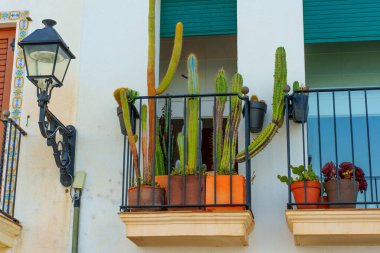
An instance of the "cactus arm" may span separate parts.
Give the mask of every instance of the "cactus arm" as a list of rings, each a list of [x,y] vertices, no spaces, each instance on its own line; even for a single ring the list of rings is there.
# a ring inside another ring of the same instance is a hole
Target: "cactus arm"
[[[228,118],[225,132],[222,158],[219,171],[220,174],[227,174],[230,170],[231,157],[233,163],[234,157],[236,153],[236,146],[238,134],[238,128],[240,123],[242,108],[241,99],[237,96],[232,96],[231,99],[231,113]],[[241,90],[243,83],[242,77],[238,72],[232,77],[231,88],[231,92],[238,93],[241,97]]]
[[[215,131],[216,145],[216,157],[214,157],[214,161],[218,163],[214,166],[217,170],[219,168],[219,164],[221,160],[223,149],[223,116],[227,99],[227,97],[225,96],[220,96],[216,98],[216,106],[214,118],[216,127]],[[226,79],[224,70],[222,68],[217,74],[215,83],[215,87],[216,93],[227,93],[228,91],[228,87]]]
[[[125,124],[127,132],[128,140],[131,150],[133,162],[135,172],[136,180],[139,176],[138,161],[137,156],[138,158],[137,152],[135,135],[133,134],[130,119],[129,107],[126,94],[127,90],[125,89],[121,89],[120,92],[120,96],[123,114]]]
[[[194,171],[197,164],[198,144],[198,128],[199,98],[188,98],[187,101],[188,105],[187,130],[188,144],[187,142],[188,148],[188,161],[186,171],[189,174],[194,174]],[[197,73],[198,65],[197,59],[194,54],[190,54],[187,61],[188,75],[188,94],[199,94],[198,71]]]
[[[156,94],[159,95],[163,93],[169,86],[172,80],[177,69],[181,54],[182,46],[183,28],[183,24],[179,21],[176,26],[175,35],[174,46],[172,52],[170,63],[166,73],[164,77],[156,90]]]
[[[250,144],[248,147],[248,154],[249,158],[251,158],[255,156],[265,148],[270,142],[279,129],[278,126],[273,123],[270,123]],[[240,163],[245,161],[245,150],[239,152],[236,156],[236,160],[239,164]]]
[[[279,129],[282,125],[284,120],[284,110],[285,104],[284,99],[285,93],[284,88],[287,83],[286,53],[284,47],[280,47],[276,49],[275,62],[274,86],[273,93],[273,101],[272,108],[273,106],[272,122],[252,141],[248,147],[248,155],[249,159],[253,158],[269,144]],[[245,161],[245,150],[241,150],[236,156],[236,161],[240,163]]]

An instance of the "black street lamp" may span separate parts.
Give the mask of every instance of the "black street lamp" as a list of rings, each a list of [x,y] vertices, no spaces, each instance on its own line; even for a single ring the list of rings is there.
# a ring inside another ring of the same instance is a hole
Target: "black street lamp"
[[[76,58],[61,37],[53,27],[57,22],[53,20],[47,19],[42,21],[45,27],[37,30],[32,33],[23,40],[19,42],[19,46],[23,49],[27,72],[27,77],[37,88],[38,105],[40,108],[39,121],[39,125],[41,133],[47,140],[47,145],[52,146],[54,154],[55,161],[60,170],[60,180],[62,184],[67,187],[71,185],[73,181],[74,171],[76,131],[73,125],[66,126],[59,121],[49,110],[47,106],[50,100],[52,91],[54,87],[61,87],[71,60]],[[56,136],[58,132],[62,137],[62,141],[57,141]]]

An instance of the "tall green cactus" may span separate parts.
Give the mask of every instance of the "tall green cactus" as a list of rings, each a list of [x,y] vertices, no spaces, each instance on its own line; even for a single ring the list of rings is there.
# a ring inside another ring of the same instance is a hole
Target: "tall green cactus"
[[[236,147],[238,135],[238,129],[242,113],[242,102],[238,96],[231,96],[231,113],[228,118],[225,132],[223,148],[223,153],[220,166],[218,169],[218,174],[229,174],[230,172],[231,163],[234,164],[234,157],[236,153]],[[243,84],[243,80],[242,76],[238,72],[232,77],[231,88],[231,93],[238,93],[240,97],[242,95],[241,91]]]
[[[186,174],[194,174],[195,169],[197,165],[198,143],[198,132],[199,102],[199,98],[187,98],[187,136],[188,144],[187,142],[188,150]],[[188,83],[187,90],[189,95],[194,94],[199,94],[200,88],[199,89],[198,70],[198,62],[195,54],[189,54],[187,61],[188,77]]]
[[[148,58],[147,81],[148,95],[153,96],[161,94],[168,88],[173,78],[179,63],[182,47],[183,24],[180,22],[177,23],[175,33],[174,45],[170,62],[166,74],[158,87],[156,89],[155,77],[156,79],[155,70],[156,72],[155,63],[155,39],[156,41],[155,34],[155,10],[156,0],[149,0],[148,33],[149,31],[148,44]],[[153,160],[154,152],[154,137],[155,133],[154,130],[154,126],[156,118],[155,111],[155,100],[150,98],[148,102],[149,108],[149,143],[148,162],[151,163]],[[151,169],[146,180],[151,181]],[[149,164],[148,168],[152,168],[152,165],[153,164]]]
[[[215,154],[216,153],[216,157],[213,159],[218,163],[213,167],[218,168],[220,167],[220,162],[222,157],[223,145],[223,114],[225,109],[225,105],[227,100],[227,96],[218,96],[216,99],[216,108],[214,108],[214,114],[215,112],[214,118],[216,127],[215,132],[216,152],[213,154],[215,156]],[[222,69],[218,71],[215,82],[215,87],[216,93],[227,93],[228,91],[228,87],[226,79],[224,70]]]
[[[136,178],[140,177],[139,176],[138,159],[138,155],[136,145],[136,137],[133,133],[130,118],[130,113],[129,104],[127,98],[127,89],[121,89],[119,90],[120,94],[120,100],[122,108],[124,121],[127,133],[129,145],[130,145],[132,156],[135,174]]]
[[[248,147],[248,155],[250,159],[257,155],[261,151],[268,145],[278,130],[282,125],[284,120],[284,105],[285,107],[284,97],[286,93],[284,89],[287,84],[286,53],[284,47],[280,47],[276,49],[275,62],[274,84],[273,95],[273,101],[272,108],[273,106],[272,122],[252,141]],[[236,156],[236,161],[240,163],[245,161],[245,150],[241,150]]]

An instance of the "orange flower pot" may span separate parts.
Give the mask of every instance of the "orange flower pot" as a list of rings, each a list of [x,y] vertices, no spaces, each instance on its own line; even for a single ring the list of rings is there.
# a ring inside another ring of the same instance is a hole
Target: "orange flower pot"
[[[167,191],[168,183],[168,175],[161,175],[159,176],[155,176],[155,181],[161,188],[165,190],[165,192]]]
[[[216,204],[231,204],[230,185],[230,175],[216,175],[216,186],[214,191],[214,186],[215,180],[214,175],[207,175],[206,178],[206,205],[215,204],[215,191],[216,189]],[[246,200],[246,192],[245,177],[240,175],[232,175],[232,204],[245,204]],[[245,206],[230,206],[214,207],[210,206],[205,208],[209,211],[216,210],[245,210]]]
[[[296,203],[299,203],[320,202],[320,192],[321,186],[320,182],[316,181],[306,181],[306,200],[305,197],[305,184],[304,180],[299,182],[295,182],[290,185],[290,188],[293,194]],[[317,205],[297,205],[297,209],[317,209]]]

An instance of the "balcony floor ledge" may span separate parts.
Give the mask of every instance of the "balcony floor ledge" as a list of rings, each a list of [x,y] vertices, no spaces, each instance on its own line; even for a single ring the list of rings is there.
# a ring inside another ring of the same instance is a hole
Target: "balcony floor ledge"
[[[327,209],[319,210],[286,210],[285,215],[289,229],[294,235],[295,244],[300,246],[307,245],[380,245],[380,209]]]
[[[21,231],[22,226],[14,222],[6,217],[0,215],[0,249],[7,248],[11,248],[15,246],[16,240]]]
[[[250,211],[197,212],[185,211],[167,211],[163,212],[128,212],[119,213],[120,218],[126,224],[126,237],[139,246],[210,246],[214,247],[235,246],[247,246],[249,235],[253,230],[254,226],[254,219]]]

